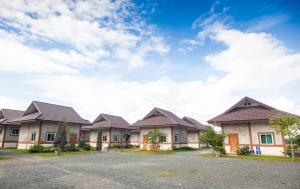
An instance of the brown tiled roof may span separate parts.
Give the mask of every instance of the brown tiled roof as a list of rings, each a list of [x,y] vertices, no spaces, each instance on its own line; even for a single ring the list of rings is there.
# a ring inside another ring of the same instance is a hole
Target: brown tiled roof
[[[229,122],[246,121],[268,120],[270,116],[281,116],[287,114],[294,115],[274,108],[255,100],[248,97],[244,97],[244,98],[223,113],[209,120],[208,123],[214,124],[215,123]]]
[[[24,112],[24,111],[17,110],[7,109],[1,109],[0,114],[0,124],[10,124],[9,122],[14,119],[16,119],[22,117],[22,116]],[[17,124],[19,124],[18,122]]]
[[[112,115],[101,113],[94,121],[92,126],[86,126],[81,129],[90,129],[107,128],[111,128],[109,127],[116,128],[123,128],[128,129],[129,124],[126,120],[119,116]]]
[[[165,125],[171,126],[175,126],[179,125],[189,127],[194,127],[191,124],[179,118],[178,116],[171,112],[166,110],[161,109],[156,107],[141,120],[139,120],[131,125],[131,126],[138,127],[160,126],[167,126]]]
[[[18,118],[11,121],[12,122],[22,122],[38,120],[55,121],[61,122],[62,121],[66,120],[66,121],[71,123],[86,124],[90,124],[90,122],[89,121],[84,119],[71,107],[64,106],[47,103],[43,102],[33,101],[27,109],[21,118]]]
[[[201,130],[205,129],[205,125],[202,124],[196,120],[192,118],[185,116],[182,118],[185,122],[186,121],[191,124],[196,128]]]

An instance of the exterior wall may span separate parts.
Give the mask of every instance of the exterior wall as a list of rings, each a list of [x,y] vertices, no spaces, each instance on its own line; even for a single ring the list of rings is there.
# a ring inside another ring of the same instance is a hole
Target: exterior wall
[[[18,145],[18,149],[28,149],[33,145],[40,143],[41,145],[48,146],[52,145],[53,142],[48,142],[46,141],[47,133],[50,132],[57,132],[59,122],[45,121],[42,122],[41,131],[40,130],[40,123],[41,122],[37,121],[36,122],[24,123],[22,123],[20,131],[20,133]],[[76,140],[78,142],[74,145],[79,145],[80,130],[80,126],[79,124],[75,124],[69,123],[69,130],[68,130],[70,134],[74,134],[78,135]],[[35,141],[31,141],[31,135],[32,133],[36,133],[36,137]],[[68,136],[67,141],[70,142],[70,138]],[[41,136],[38,135],[41,134]],[[40,141],[40,142],[37,141],[41,140]]]
[[[171,136],[171,127],[165,127],[163,128],[157,128],[159,131],[165,135],[166,135],[166,142],[160,144],[160,149],[163,150],[172,150],[172,146],[171,141],[172,137]],[[154,128],[141,128],[140,131],[140,147],[141,149],[145,149],[149,150],[149,144],[146,146],[144,146],[143,141],[143,136],[148,134],[149,131],[153,129]]]
[[[199,136],[199,132],[188,132],[188,147],[195,148],[199,148],[200,146]]]
[[[11,129],[14,128],[20,128],[20,126],[16,125],[0,125],[0,126],[2,129],[2,134],[0,134],[0,148],[2,148],[2,144],[3,146],[3,148],[16,148],[18,143],[19,135],[11,135]],[[4,142],[4,144],[3,144],[3,140],[5,140]],[[5,139],[3,138],[5,137]],[[20,134],[20,131],[19,132]],[[4,135],[5,133],[5,136]]]
[[[224,144],[226,152],[226,153],[230,153],[230,147],[229,143],[228,134],[238,134],[238,146],[240,147],[244,146],[248,146],[255,151],[257,146],[259,146],[261,151],[262,156],[263,155],[268,155],[283,156],[284,154],[284,145],[283,138],[281,134],[276,134],[275,130],[270,127],[269,126],[267,122],[256,122],[254,123],[250,123],[250,127],[247,123],[227,124],[223,124],[222,129],[223,127],[222,132],[227,135],[224,141]],[[261,132],[262,133],[267,133],[272,135],[273,143],[274,144],[261,144],[260,137]],[[251,143],[251,138],[252,140],[252,146]]]
[[[103,129],[102,132],[102,136],[107,136],[107,141],[102,141],[102,147],[109,147],[109,146],[113,147],[114,144],[121,145],[125,145],[126,140],[124,135],[130,133],[130,131],[126,129],[114,128],[110,128],[112,129]],[[89,144],[93,147],[95,148],[97,145],[97,135],[98,131],[96,130],[91,130],[90,133],[90,139]],[[121,137],[121,141],[117,142],[114,142],[113,140],[113,136],[116,135],[117,135]],[[111,131],[111,135],[110,133]]]
[[[139,146],[140,144],[140,133],[138,132],[133,132],[135,133],[131,133],[130,139],[130,143],[131,145],[135,145]]]

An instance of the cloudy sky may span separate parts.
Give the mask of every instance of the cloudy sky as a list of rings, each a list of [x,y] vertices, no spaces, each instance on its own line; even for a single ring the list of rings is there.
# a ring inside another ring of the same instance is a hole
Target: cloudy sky
[[[85,118],[91,121],[101,112],[124,116],[131,123],[141,118],[155,106],[170,110],[181,116],[191,116],[203,122],[221,113],[243,97],[248,96],[280,109],[300,114],[300,3],[295,1],[228,1],[185,1],[165,0],[152,2],[147,0],[131,0],[70,1],[52,0],[46,1],[16,0],[12,1],[0,0],[0,83],[1,87],[0,100],[0,108],[8,108],[25,109],[32,100],[42,101],[72,106]]]

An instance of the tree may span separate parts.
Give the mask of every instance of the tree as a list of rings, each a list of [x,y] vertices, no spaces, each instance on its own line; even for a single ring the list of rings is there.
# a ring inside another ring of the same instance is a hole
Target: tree
[[[158,129],[153,129],[148,132],[148,136],[149,142],[153,145],[153,149],[155,150],[159,150],[160,136],[161,138],[162,134]]]
[[[59,153],[60,152],[64,149],[63,148],[67,145],[67,139],[69,134],[68,129],[68,123],[64,120],[63,122],[59,123],[59,126],[55,136],[54,145],[54,147],[56,147]]]
[[[300,118],[292,115],[285,114],[287,115],[279,116],[271,116],[269,119],[269,123],[272,128],[277,132],[275,133],[280,133],[284,136],[288,136],[288,138],[290,142],[289,144],[291,148],[292,160],[296,159],[295,158],[293,146],[293,142],[291,139],[296,137],[300,132]]]
[[[102,131],[99,127],[97,134],[97,147],[96,147],[98,151],[101,151],[102,149]]]
[[[223,134],[219,134],[210,126],[206,126],[205,130],[200,133],[201,137],[202,138],[204,142],[208,143],[212,148],[213,150],[213,154],[214,152],[216,156],[221,153],[225,153],[224,146],[223,148],[223,144],[225,137],[225,135]]]

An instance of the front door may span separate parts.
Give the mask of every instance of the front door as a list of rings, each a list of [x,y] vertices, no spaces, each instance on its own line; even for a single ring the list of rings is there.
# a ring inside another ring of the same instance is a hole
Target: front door
[[[70,136],[70,145],[75,145],[77,142],[77,134],[76,133],[72,133]]]
[[[143,149],[146,150],[147,150],[148,146],[148,136],[147,135],[143,135]]]
[[[236,134],[230,134],[228,135],[229,139],[230,151],[232,153],[236,153],[238,145],[238,135]]]

